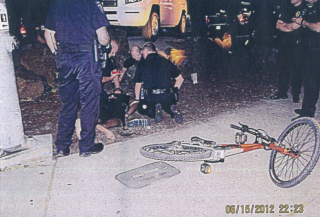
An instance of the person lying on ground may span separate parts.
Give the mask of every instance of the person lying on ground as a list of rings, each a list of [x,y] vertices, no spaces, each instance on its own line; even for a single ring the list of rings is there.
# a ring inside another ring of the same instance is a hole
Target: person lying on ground
[[[118,126],[122,125],[121,124],[119,119],[111,119],[104,124],[107,126],[103,126],[101,120],[99,120],[97,126],[96,124],[96,129],[105,134],[108,139],[113,140],[116,138],[115,135],[107,128]],[[76,130],[76,135],[79,141],[80,139],[81,141],[80,131],[81,133],[81,123],[80,119],[77,119],[76,122],[75,126]]]

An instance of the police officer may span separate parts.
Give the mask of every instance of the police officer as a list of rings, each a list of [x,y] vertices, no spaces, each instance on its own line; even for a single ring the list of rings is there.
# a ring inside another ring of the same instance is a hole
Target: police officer
[[[291,85],[292,89],[291,93],[292,93],[294,103],[299,103],[300,99],[299,96],[301,92],[302,82],[302,75],[304,60],[304,47],[302,37],[303,29],[300,24],[293,22],[292,18],[298,18],[302,15],[304,7],[303,0],[290,0],[291,2],[289,4],[289,0],[286,0],[286,4],[282,6],[280,12],[278,22],[277,20],[276,28],[280,30],[281,34],[279,50],[278,57],[279,71],[278,90],[275,94],[270,96],[270,99],[274,100],[281,99],[287,99],[288,97],[287,93],[289,84],[290,74],[292,75]]]
[[[143,61],[143,59],[140,47],[135,45],[131,47],[130,52],[130,57],[126,59],[123,65],[122,72],[121,76],[120,77],[120,81],[126,72],[132,79],[134,78],[136,69],[138,64]]]
[[[183,117],[176,104],[177,100],[177,93],[184,80],[180,72],[173,63],[163,57],[161,57],[157,54],[155,45],[152,43],[147,43],[142,47],[142,52],[144,59],[143,63],[138,65],[134,79],[135,85],[135,92],[136,100],[140,100],[138,107],[139,113],[144,114],[152,118],[155,118],[155,122],[157,123],[161,122],[163,118],[162,113],[162,109],[170,115],[177,123],[182,124],[183,122]],[[176,80],[173,87],[171,81],[172,78]]]
[[[307,5],[305,15],[301,17],[294,19],[294,22],[302,26],[305,30],[305,34],[307,38],[307,44],[304,70],[305,68],[304,77],[304,96],[302,105],[302,109],[296,109],[295,112],[300,115],[296,118],[303,117],[314,117],[316,109],[316,104],[319,98],[320,80],[320,17],[320,0],[307,0]]]
[[[54,56],[59,73],[59,89],[62,106],[59,114],[57,138],[55,142],[57,149],[57,157],[69,155],[72,136],[74,132],[74,128],[77,115],[78,106],[80,106],[81,130],[81,139],[79,142],[80,157],[87,157],[100,152],[103,150],[103,143],[94,144],[95,134],[95,128],[99,114],[99,96],[101,92],[101,74],[100,63],[95,61],[93,50],[94,40],[94,36],[97,34],[99,42],[103,45],[109,47],[110,39],[106,28],[110,25],[98,1],[90,0],[53,0],[50,7],[45,25],[45,37],[48,45]]]

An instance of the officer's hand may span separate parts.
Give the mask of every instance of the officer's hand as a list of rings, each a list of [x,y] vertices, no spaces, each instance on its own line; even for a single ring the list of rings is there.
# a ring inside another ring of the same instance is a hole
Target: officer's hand
[[[292,21],[297,24],[300,25],[301,25],[303,18],[301,17],[297,18],[292,18]]]

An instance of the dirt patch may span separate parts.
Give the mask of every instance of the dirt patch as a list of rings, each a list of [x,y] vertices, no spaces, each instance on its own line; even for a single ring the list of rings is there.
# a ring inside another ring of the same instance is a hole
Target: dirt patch
[[[199,63],[195,63],[199,58],[199,53],[194,50],[193,42],[181,42],[174,44],[169,44],[177,49],[185,50],[187,58],[185,62],[179,66],[185,78],[184,82],[179,93],[180,100],[178,104],[184,118],[184,124],[189,124],[198,121],[204,121],[223,112],[233,110],[253,103],[266,98],[275,90],[276,78],[277,74],[275,68],[275,51],[265,47],[255,47],[249,51],[243,52],[243,50],[236,51],[219,55],[219,59],[211,60],[217,62],[216,66],[202,61],[203,66],[202,69],[206,70],[204,82],[193,84],[190,77]],[[32,101],[21,101],[21,106],[24,126],[26,135],[48,134],[49,133],[53,135],[53,140],[56,137],[58,114],[61,104],[58,92],[54,93],[50,92]],[[174,128],[179,126],[169,115],[164,113],[164,120],[158,124],[151,120],[151,128],[147,129],[142,127],[132,128],[123,131],[122,127],[111,128],[111,130],[116,136],[116,140],[108,140],[104,135],[97,131],[96,139],[106,145],[112,143],[125,141],[137,137],[163,131],[169,129]],[[132,82],[127,77],[121,85],[128,93],[133,94]],[[78,153],[78,140],[74,134],[71,150],[72,153]],[[148,118],[135,113],[128,119],[143,118]],[[210,56],[202,59],[206,59],[210,60]]]

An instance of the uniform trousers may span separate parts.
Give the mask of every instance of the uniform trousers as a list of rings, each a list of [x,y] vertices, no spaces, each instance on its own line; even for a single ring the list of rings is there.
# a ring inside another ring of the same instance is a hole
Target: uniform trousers
[[[309,116],[313,117],[315,113],[316,109],[316,105],[318,101],[319,97],[320,83],[320,50],[310,50],[306,52],[305,66],[304,79],[304,97],[303,99],[301,115],[305,116]]]
[[[102,77],[99,62],[94,62],[92,52],[87,51],[85,52],[63,53],[62,56],[62,66],[59,72],[58,84],[60,96],[62,104],[59,115],[57,137],[55,143],[58,150],[66,150],[72,143],[72,138],[74,131],[78,108],[80,108],[81,129],[81,139],[79,142],[79,148],[81,152],[89,151],[94,144],[95,134],[95,127],[97,123],[99,114],[99,98],[101,91],[101,81]]]
[[[165,93],[161,94],[146,94],[144,100],[140,100],[139,104],[138,105],[138,112],[143,115],[147,115],[148,117],[153,118],[155,117],[155,105],[159,103],[160,103],[162,108],[166,113],[170,114],[171,118],[175,117],[174,116],[174,114],[171,110],[171,105],[177,104],[176,103],[175,94],[173,93]]]
[[[281,95],[286,95],[288,91],[289,85],[290,77],[291,75],[291,84],[292,90],[291,92],[292,96],[299,97],[300,93],[301,93],[303,68],[304,66],[304,48],[303,44],[292,44],[290,45],[284,45],[279,48],[278,59],[279,69],[278,92]]]

